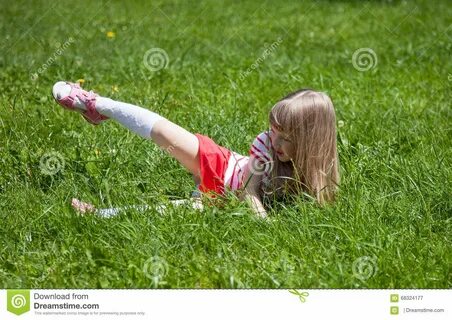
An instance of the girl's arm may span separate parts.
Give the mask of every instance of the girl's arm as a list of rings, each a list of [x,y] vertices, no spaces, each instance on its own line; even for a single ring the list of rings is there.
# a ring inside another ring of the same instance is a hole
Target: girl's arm
[[[267,217],[267,213],[260,199],[259,195],[247,192],[245,192],[243,197],[242,200],[244,200],[250,205],[257,215],[263,218]]]
[[[265,218],[267,214],[262,202],[259,191],[262,180],[263,175],[256,174],[251,171],[250,168],[257,168],[256,161],[257,161],[255,157],[251,156],[249,160],[248,164],[244,173],[244,183],[245,187],[244,191],[240,196],[240,200],[244,200],[248,203],[258,216]]]

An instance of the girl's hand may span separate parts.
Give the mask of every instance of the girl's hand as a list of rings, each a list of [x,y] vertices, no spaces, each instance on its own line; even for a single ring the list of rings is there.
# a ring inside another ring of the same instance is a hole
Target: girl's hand
[[[262,210],[258,210],[257,213],[261,218],[267,218],[268,215],[265,209],[260,209]]]
[[[260,198],[257,194],[253,192],[245,191],[240,197],[239,199],[243,201],[243,200],[247,202],[251,207],[256,214],[260,217],[265,218],[267,217],[267,213],[264,207]]]

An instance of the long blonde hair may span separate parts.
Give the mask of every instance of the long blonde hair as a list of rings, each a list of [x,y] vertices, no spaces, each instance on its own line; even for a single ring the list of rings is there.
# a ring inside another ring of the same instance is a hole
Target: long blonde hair
[[[339,167],[336,138],[336,118],[333,104],[331,100],[325,93],[307,89],[301,89],[288,95],[276,103],[272,108],[269,114],[269,123],[287,134],[294,145],[295,149],[294,158],[287,162],[280,162],[273,149],[273,161],[270,174],[270,184],[262,190],[266,194],[274,194],[279,198],[285,194],[298,195],[307,195],[315,199],[322,205],[328,202],[333,202],[340,182]]]

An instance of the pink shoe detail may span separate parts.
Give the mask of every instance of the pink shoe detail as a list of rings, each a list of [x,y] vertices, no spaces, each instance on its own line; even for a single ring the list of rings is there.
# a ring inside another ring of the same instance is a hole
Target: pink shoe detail
[[[82,116],[90,123],[94,125],[98,125],[104,120],[109,119],[108,117],[101,114],[95,109],[96,99],[98,95],[91,91],[87,91],[82,89],[78,83],[65,82],[71,86],[71,91],[69,95],[61,99],[54,98],[60,105],[67,109],[72,110],[78,109],[74,106],[75,102],[75,98],[77,98],[86,106],[87,110],[82,112]]]

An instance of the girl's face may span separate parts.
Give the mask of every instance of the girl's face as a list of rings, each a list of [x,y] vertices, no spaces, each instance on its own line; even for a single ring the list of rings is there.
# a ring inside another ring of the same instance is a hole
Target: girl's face
[[[295,150],[294,143],[287,134],[282,131],[282,129],[276,127],[272,124],[270,134],[272,145],[276,155],[281,162],[285,162],[289,161],[294,158],[295,154]]]

